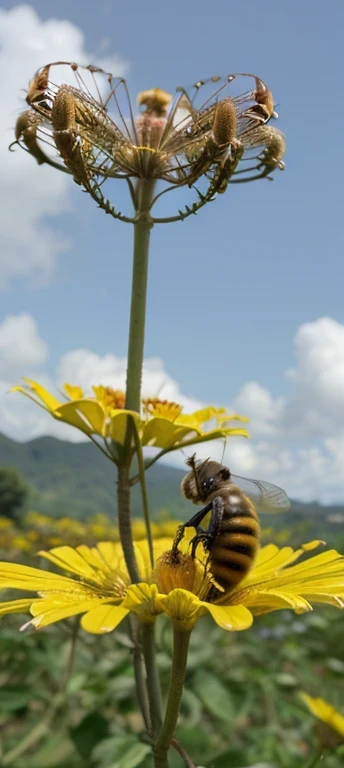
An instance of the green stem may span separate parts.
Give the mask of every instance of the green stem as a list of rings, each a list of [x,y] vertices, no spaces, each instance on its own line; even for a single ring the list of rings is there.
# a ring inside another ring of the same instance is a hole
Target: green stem
[[[153,541],[150,522],[148,498],[145,476],[145,470],[142,446],[136,424],[132,419],[136,453],[137,455],[141,493],[143,511],[147,537],[151,566],[153,570],[154,567],[154,558]]]
[[[128,619],[130,636],[133,644],[133,662],[137,695],[139,704],[148,735],[152,732],[148,694],[145,675],[142,652],[137,625],[138,623],[136,617],[129,615]]]
[[[152,221],[149,212],[152,200],[154,185],[153,180],[139,180],[136,191],[138,199],[138,210],[134,228],[134,245],[131,302],[128,353],[126,395],[126,409],[140,412],[141,385],[144,345],[147,287],[148,275],[148,265],[150,234],[152,226]]]
[[[149,625],[144,625],[142,630],[143,652],[145,662],[147,678],[147,685],[153,738],[155,739],[161,728],[162,722],[162,706],[160,682],[157,669],[156,660],[155,633],[155,627],[153,623]]]
[[[186,631],[182,631],[174,627],[174,640],[172,666],[170,686],[164,721],[161,731],[154,747],[154,764],[155,768],[168,768],[168,753],[174,734],[179,713],[184,684],[187,662],[189,643],[191,633]]]
[[[133,540],[130,512],[130,495],[129,472],[129,464],[125,463],[118,466],[117,490],[118,506],[118,520],[119,532],[125,560],[129,575],[132,583],[138,583],[140,578],[137,566]]]

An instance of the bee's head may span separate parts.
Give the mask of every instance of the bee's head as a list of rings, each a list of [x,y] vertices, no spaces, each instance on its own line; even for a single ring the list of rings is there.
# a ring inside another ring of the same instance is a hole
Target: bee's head
[[[210,496],[220,490],[227,485],[230,479],[230,470],[226,467],[219,463],[208,459],[202,462],[196,460],[194,454],[186,463],[192,468],[183,479],[181,485],[181,489],[184,496],[195,504],[199,504],[207,501]]]

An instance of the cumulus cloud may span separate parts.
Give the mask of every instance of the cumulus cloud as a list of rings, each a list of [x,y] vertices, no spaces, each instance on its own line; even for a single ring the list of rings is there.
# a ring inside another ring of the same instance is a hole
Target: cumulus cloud
[[[294,341],[296,366],[286,374],[290,382],[290,392],[285,396],[276,398],[257,382],[248,382],[241,389],[230,404],[220,403],[232,410],[249,416],[252,439],[228,439],[223,458],[236,474],[268,480],[284,487],[291,497],[308,501],[316,499],[323,502],[343,501],[344,492],[344,326],[329,318],[323,318],[299,327]],[[91,392],[92,385],[100,383],[117,388],[125,387],[126,361],[111,354],[100,356],[87,349],[70,350],[60,358],[55,376],[51,377],[44,371],[47,355],[46,343],[40,338],[34,319],[27,315],[7,318],[0,327],[0,349],[3,353],[4,367],[0,375],[6,376],[5,369],[16,374],[21,370],[57,393],[64,382],[82,385],[86,392]],[[22,441],[38,435],[49,434],[74,441],[84,439],[76,431],[51,419],[49,415],[18,395],[2,395],[12,383],[4,379],[0,383],[1,417],[1,430]],[[166,372],[163,361],[157,357],[145,361],[143,380],[143,396],[157,396],[182,403],[186,412],[202,407],[203,403],[181,391],[180,385]],[[197,451],[199,457],[209,456],[221,461],[223,454],[223,443],[200,445]],[[186,458],[182,453],[172,453],[165,461],[181,467]]]
[[[75,60],[81,63],[95,63],[119,75],[123,74],[126,65],[115,55],[100,59],[86,50],[84,36],[80,29],[68,21],[52,19],[42,21],[30,5],[19,5],[9,11],[0,8],[0,127],[1,143],[0,156],[2,185],[0,195],[1,214],[0,221],[0,287],[6,287],[13,277],[28,277],[36,282],[47,281],[53,273],[56,257],[59,252],[70,246],[60,231],[45,221],[47,216],[55,216],[68,208],[68,193],[72,182],[65,174],[59,173],[47,166],[38,166],[33,158],[21,151],[9,153],[7,147],[13,139],[13,127],[20,112],[27,108],[24,90],[36,70],[47,62],[57,60]]]

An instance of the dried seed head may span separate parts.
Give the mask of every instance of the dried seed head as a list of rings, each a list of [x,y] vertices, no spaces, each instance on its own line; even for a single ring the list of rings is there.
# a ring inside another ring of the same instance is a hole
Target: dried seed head
[[[70,87],[66,85],[62,85],[59,89],[54,100],[51,114],[52,124],[55,131],[69,130],[75,128],[75,124],[76,122],[75,99],[71,91]]]
[[[139,106],[146,106],[145,113],[153,113],[158,116],[162,116],[166,115],[168,107],[172,99],[172,95],[161,89],[157,88],[153,88],[139,93],[137,100]]]
[[[29,84],[26,100],[29,105],[39,101],[45,96],[48,86],[48,80],[50,65],[48,65],[38,70]]]
[[[219,103],[215,113],[213,128],[214,139],[219,146],[229,146],[235,137],[237,121],[236,109],[234,101],[230,98],[227,98]]]

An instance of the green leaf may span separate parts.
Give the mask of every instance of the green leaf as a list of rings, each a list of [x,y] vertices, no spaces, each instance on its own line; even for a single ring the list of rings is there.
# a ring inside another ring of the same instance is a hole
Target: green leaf
[[[232,721],[235,715],[233,700],[229,692],[221,682],[213,675],[207,672],[199,670],[194,677],[193,687],[194,691],[198,696],[206,710],[216,717],[228,723]]]
[[[242,749],[231,748],[220,754],[209,762],[209,768],[241,768],[248,765],[247,758],[244,753]]]
[[[1,688],[0,695],[0,710],[4,712],[14,712],[26,708],[30,702],[35,698],[37,698],[37,695],[31,687],[23,685],[16,686],[5,686]]]
[[[138,742],[130,748],[121,758],[117,763],[113,765],[113,768],[135,768],[141,764],[146,756],[151,753],[151,748],[146,744],[140,743]]]
[[[70,729],[70,735],[76,749],[83,758],[89,758],[90,755],[95,746],[101,741],[107,737],[108,733],[108,724],[106,719],[97,712],[89,713],[75,728]]]

